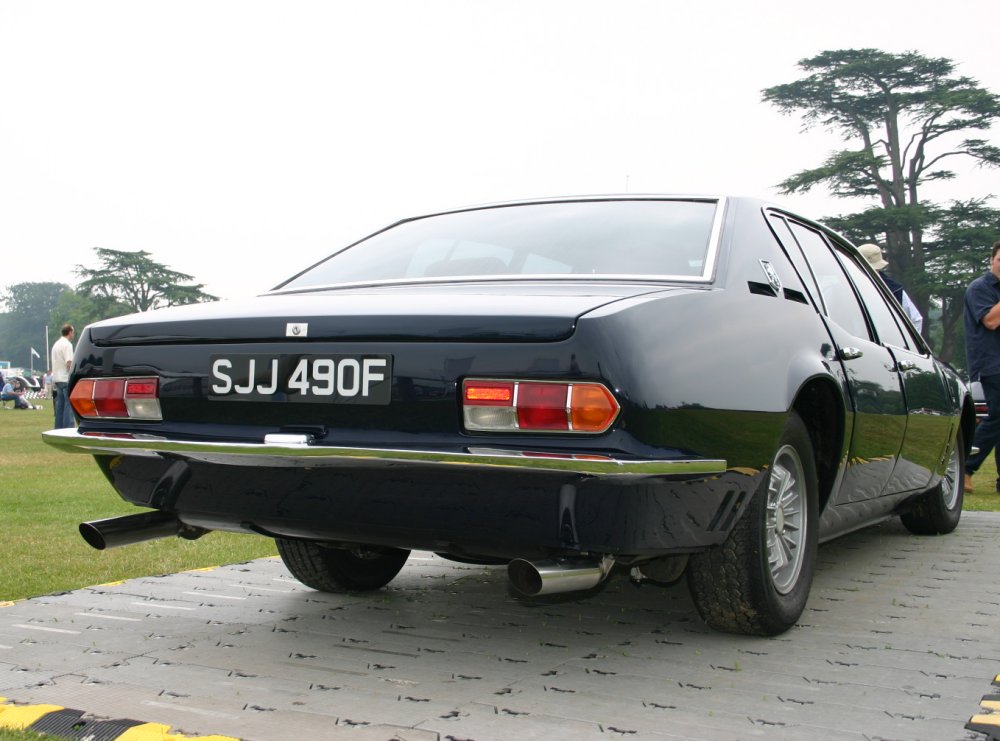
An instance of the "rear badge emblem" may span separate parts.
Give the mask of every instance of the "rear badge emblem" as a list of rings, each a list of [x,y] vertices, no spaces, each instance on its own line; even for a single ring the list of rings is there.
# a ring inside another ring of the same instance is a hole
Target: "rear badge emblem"
[[[770,262],[762,259],[759,262],[766,277],[770,285],[776,294],[780,293],[782,288],[782,284],[780,279]]]
[[[288,323],[286,326],[286,337],[307,337],[308,333],[308,323]]]

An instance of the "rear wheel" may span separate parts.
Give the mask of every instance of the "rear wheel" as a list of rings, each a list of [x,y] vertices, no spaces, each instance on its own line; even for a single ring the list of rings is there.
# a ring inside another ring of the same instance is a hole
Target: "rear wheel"
[[[283,539],[279,538],[275,540],[280,557],[293,576],[305,585],[321,591],[329,592],[362,591],[378,589],[389,583],[400,572],[411,551],[399,549],[368,546],[358,546],[348,549],[331,547],[315,542]]]
[[[964,475],[965,449],[961,430],[959,430],[946,471],[940,483],[915,503],[912,508],[900,515],[901,522],[911,533],[923,535],[949,534],[956,528],[960,519],[964,497]]]
[[[788,419],[769,472],[754,495],[744,514],[723,544],[706,552],[691,556],[688,572],[688,584],[697,609],[708,625],[722,631],[755,635],[778,635],[794,625],[805,606],[812,582],[817,545],[818,487],[812,444],[802,419],[794,411]]]

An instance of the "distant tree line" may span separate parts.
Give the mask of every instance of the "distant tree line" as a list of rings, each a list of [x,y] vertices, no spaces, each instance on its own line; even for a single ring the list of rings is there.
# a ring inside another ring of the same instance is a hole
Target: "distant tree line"
[[[987,269],[990,246],[1000,238],[1000,211],[992,205],[992,195],[942,204],[925,200],[920,188],[930,182],[953,180],[957,175],[944,164],[960,157],[991,168],[1000,164],[1000,149],[981,137],[1000,116],[1000,98],[970,78],[955,75],[952,60],[926,57],[914,52],[892,54],[874,49],[824,51],[797,64],[807,75],[794,82],[765,89],[762,98],[786,113],[800,113],[806,129],[819,126],[841,134],[846,148],[832,153],[821,165],[792,175],[777,187],[785,194],[801,193],[822,185],[837,197],[861,199],[869,204],[860,212],[826,217],[823,221],[857,243],[873,242],[885,249],[891,276],[902,282],[924,316],[924,335],[941,358],[964,368],[963,301],[965,287]]]
[[[88,324],[111,317],[175,305],[214,301],[218,298],[203,291],[203,284],[194,284],[192,276],[172,270],[150,258],[150,253],[143,251],[121,251],[95,247],[97,267],[76,266],[75,273],[81,281],[74,287],[55,282],[31,282],[9,285],[0,294],[0,298],[6,311],[0,314],[0,360],[9,360],[13,365],[43,371],[49,366],[48,349],[45,342],[47,327],[49,345],[59,337],[61,326],[68,322],[80,330]],[[40,355],[36,359],[31,354],[32,348]]]

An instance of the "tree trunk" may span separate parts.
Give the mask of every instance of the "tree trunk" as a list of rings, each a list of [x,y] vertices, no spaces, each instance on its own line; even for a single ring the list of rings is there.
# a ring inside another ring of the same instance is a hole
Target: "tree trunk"
[[[959,348],[959,334],[957,330],[961,325],[964,308],[964,301],[960,298],[953,297],[942,300],[941,327],[941,346],[935,350],[941,360],[951,363],[956,359],[955,355],[960,351],[964,353],[964,344]],[[958,360],[960,365],[965,365],[965,358],[961,356]]]

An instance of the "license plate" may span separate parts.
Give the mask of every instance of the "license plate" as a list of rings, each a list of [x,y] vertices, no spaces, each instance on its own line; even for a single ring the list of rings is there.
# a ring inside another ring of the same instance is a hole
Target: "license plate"
[[[279,401],[385,405],[391,402],[392,356],[387,354],[335,355],[306,355],[300,354],[278,355],[235,354],[211,356],[208,383],[209,399],[227,400]]]

